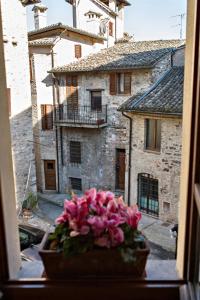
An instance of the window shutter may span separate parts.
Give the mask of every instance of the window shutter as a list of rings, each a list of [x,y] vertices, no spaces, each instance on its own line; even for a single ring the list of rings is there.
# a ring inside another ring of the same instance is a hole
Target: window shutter
[[[42,126],[42,130],[49,130],[53,129],[53,106],[51,105],[41,105],[41,114]]]
[[[82,57],[82,49],[81,45],[75,45],[75,58],[77,58],[77,59]]]
[[[124,76],[124,94],[131,94],[131,73],[125,73]]]
[[[70,141],[70,162],[73,163],[79,163],[80,165],[81,161],[81,143],[76,141]]]
[[[116,77],[116,73],[111,73],[110,76],[110,95],[116,95],[117,84]]]
[[[113,23],[111,22],[109,22],[109,36],[113,36]]]
[[[52,110],[53,106],[51,105],[46,105],[46,126],[47,128],[45,129],[49,130],[53,129],[53,108]]]
[[[74,107],[72,108],[78,108],[78,80],[77,76],[67,76],[66,79],[66,91],[67,105],[72,106]]]

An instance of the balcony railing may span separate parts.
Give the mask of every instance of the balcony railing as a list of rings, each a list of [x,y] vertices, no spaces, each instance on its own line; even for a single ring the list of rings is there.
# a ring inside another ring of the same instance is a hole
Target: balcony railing
[[[107,105],[104,105],[100,107],[96,108],[94,108],[90,106],[82,106],[62,105],[58,105],[57,107],[56,105],[55,122],[58,124],[62,124],[64,127],[65,123],[68,126],[73,125],[89,125],[97,127],[101,127],[107,123]]]

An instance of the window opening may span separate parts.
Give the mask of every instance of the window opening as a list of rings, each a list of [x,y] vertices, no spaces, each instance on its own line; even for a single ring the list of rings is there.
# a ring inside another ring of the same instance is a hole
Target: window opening
[[[156,151],[160,151],[161,145],[161,121],[159,120],[151,119],[147,119],[145,120],[146,132],[146,143],[145,148],[148,150]]]
[[[140,210],[150,215],[157,216],[158,218],[159,214],[159,210],[158,193],[158,180],[153,178],[150,174],[139,174],[138,177],[138,203]]]
[[[81,162],[81,143],[77,141],[70,141],[70,162],[72,163],[76,163],[80,164]]]

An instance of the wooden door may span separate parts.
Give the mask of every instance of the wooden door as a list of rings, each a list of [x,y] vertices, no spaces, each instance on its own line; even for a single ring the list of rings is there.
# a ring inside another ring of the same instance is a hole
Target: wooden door
[[[125,188],[125,150],[123,149],[116,149],[116,189],[124,190]]]
[[[48,190],[56,190],[56,175],[55,164],[55,160],[45,160],[44,163],[45,182],[45,189]]]

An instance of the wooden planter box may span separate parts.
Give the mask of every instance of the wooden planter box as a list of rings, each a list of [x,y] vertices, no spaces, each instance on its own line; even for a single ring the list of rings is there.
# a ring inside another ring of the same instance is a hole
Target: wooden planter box
[[[53,279],[63,279],[77,277],[110,277],[125,276],[140,277],[144,277],[145,273],[145,268],[148,254],[150,253],[149,248],[147,242],[145,242],[145,249],[139,249],[134,251],[134,261],[130,263],[124,262],[119,251],[116,249],[96,249],[87,253],[81,254],[66,258],[63,253],[59,253],[55,251],[50,250],[46,250],[48,242],[48,235],[46,235],[43,241],[43,248],[39,252],[42,259],[44,265],[45,271],[47,277]]]

